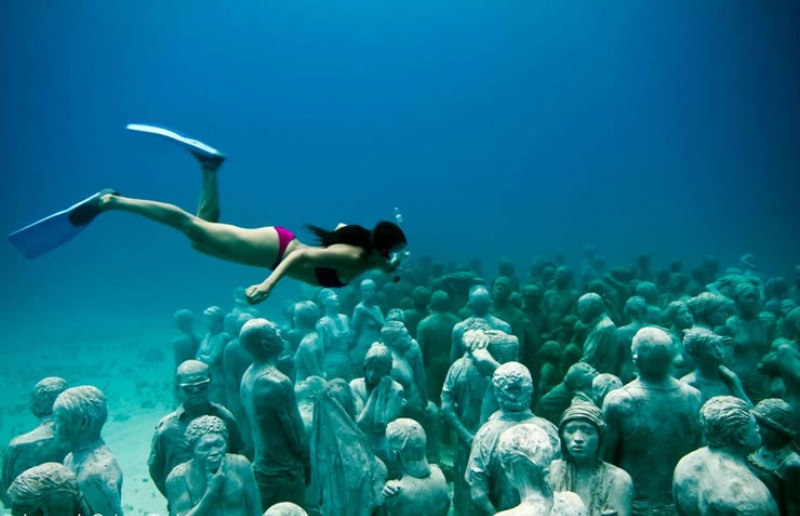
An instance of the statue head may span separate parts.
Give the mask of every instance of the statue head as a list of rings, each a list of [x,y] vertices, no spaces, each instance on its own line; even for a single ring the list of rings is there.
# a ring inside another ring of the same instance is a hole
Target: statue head
[[[67,389],[67,382],[63,378],[57,377],[46,377],[38,382],[31,393],[29,406],[32,413],[35,417],[40,418],[46,417],[52,415],[53,411],[53,404],[60,393]]]
[[[637,284],[635,290],[636,295],[640,296],[644,298],[648,304],[658,304],[658,291],[657,287],[654,282],[646,281],[642,281]]]
[[[365,383],[370,386],[375,386],[380,382],[381,378],[390,374],[392,369],[392,355],[390,350],[386,345],[376,342],[371,345],[364,358],[364,373]]]
[[[443,312],[449,310],[450,306],[450,298],[449,294],[445,291],[441,290],[437,290],[432,293],[431,298],[430,304],[432,311],[437,312]]]
[[[756,285],[749,281],[740,281],[734,289],[733,294],[735,305],[740,314],[744,316],[752,316],[758,314],[761,308],[761,295],[759,290]]]
[[[707,329],[698,327],[685,330],[683,334],[683,343],[686,353],[698,363],[710,367],[716,367],[723,363],[723,348],[725,344],[725,338]]]
[[[658,380],[663,379],[669,375],[674,353],[672,342],[668,334],[662,330],[654,327],[643,327],[634,335],[631,348],[633,360],[639,372],[640,378],[644,380]]]
[[[703,292],[688,300],[687,304],[695,320],[699,322],[702,321],[714,327],[723,325],[728,317],[733,314],[730,300],[722,295],[710,292]]]
[[[527,367],[520,363],[512,361],[501,365],[495,370],[492,380],[496,398],[500,409],[505,412],[521,412],[529,409],[534,389],[531,375]]]
[[[187,309],[179,309],[173,314],[174,321],[178,329],[185,332],[190,332],[193,328],[193,316],[191,311]]]
[[[497,453],[501,466],[506,474],[509,481],[517,490],[529,483],[543,486],[547,481],[550,465],[554,459],[555,453],[549,437],[543,429],[533,424],[518,424],[504,431],[499,438],[497,448]]]
[[[692,327],[694,323],[694,319],[688,305],[683,301],[677,300],[669,303],[665,309],[662,315],[665,324],[672,326],[679,330],[687,329]]]
[[[644,297],[640,296],[633,296],[628,298],[625,304],[624,312],[632,321],[641,322],[645,315],[647,308],[647,303]]]
[[[72,450],[84,444],[99,440],[101,436],[101,430],[107,419],[108,414],[106,400],[102,392],[94,386],[79,386],[66,389],[58,395],[53,405],[54,427],[55,435]]]
[[[427,478],[430,474],[430,468],[426,456],[426,446],[427,442],[425,432],[421,425],[413,419],[407,418],[398,418],[388,423],[386,430],[387,445],[391,453],[398,457],[405,473],[415,478]]]
[[[786,401],[778,398],[769,398],[760,401],[752,411],[759,425],[764,446],[769,449],[778,449],[793,441],[796,435],[795,426],[796,417],[792,408]]]
[[[602,445],[602,441],[607,427],[600,409],[592,403],[579,401],[571,404],[562,414],[559,425],[559,435],[561,439],[562,455],[566,460],[574,462],[595,462],[599,460],[598,453]]]
[[[365,302],[370,303],[374,301],[377,291],[377,285],[375,281],[371,279],[365,279],[360,282],[359,289],[362,298]]]
[[[335,290],[328,288],[323,288],[318,294],[317,299],[319,303],[326,309],[332,308],[338,311],[340,304],[339,297]]]
[[[307,512],[299,506],[291,502],[280,502],[268,508],[262,516],[308,516]]]
[[[605,312],[605,305],[601,296],[595,293],[586,293],[579,297],[577,304],[577,314],[582,323],[590,323]]]
[[[313,302],[308,300],[295,303],[293,311],[293,321],[296,328],[306,330],[313,329],[319,317],[319,310],[317,305]]]
[[[597,406],[601,408],[606,395],[613,390],[620,388],[623,384],[620,378],[610,373],[601,373],[594,377],[592,384],[592,389],[591,396]]]
[[[563,265],[556,268],[553,278],[555,282],[557,287],[562,288],[569,286],[571,284],[573,277],[573,273],[571,268]]]
[[[469,292],[468,303],[468,307],[475,316],[482,316],[488,314],[491,304],[491,297],[487,288],[482,285],[476,285],[471,288]]]
[[[564,377],[564,383],[567,388],[572,391],[581,391],[587,393],[591,392],[593,379],[598,375],[597,370],[592,366],[585,362],[577,362],[569,367]]]
[[[495,302],[499,302],[502,303],[508,300],[512,292],[512,282],[507,276],[499,276],[494,282],[492,288],[492,296]]]
[[[203,313],[203,318],[207,328],[211,331],[221,331],[224,325],[224,318],[225,314],[220,306],[212,306],[205,309]]]
[[[76,475],[71,469],[59,463],[48,462],[26,470],[16,477],[8,488],[7,493],[10,504],[11,514],[15,516],[30,515],[70,516],[78,514],[79,509],[80,493]]]
[[[700,417],[706,443],[710,449],[727,449],[737,451],[743,456],[758,449],[761,444],[761,440],[756,420],[746,402],[733,396],[715,396],[704,403],[700,411]]]
[[[240,333],[240,345],[253,356],[255,360],[261,362],[276,359],[285,347],[281,332],[278,326],[274,323],[263,318],[256,318],[246,322],[243,326]]]
[[[425,311],[427,307],[431,301],[432,294],[430,290],[426,287],[422,286],[416,286],[412,292],[412,297],[414,308],[421,311]]]
[[[218,470],[227,452],[228,430],[223,420],[218,417],[210,415],[204,415],[191,420],[185,431],[185,440],[192,452],[195,463],[201,466],[201,470],[205,471],[205,465],[212,472]]]
[[[404,352],[410,348],[412,344],[412,339],[404,323],[400,321],[387,321],[382,328],[380,333],[382,341],[390,348],[400,352]]]

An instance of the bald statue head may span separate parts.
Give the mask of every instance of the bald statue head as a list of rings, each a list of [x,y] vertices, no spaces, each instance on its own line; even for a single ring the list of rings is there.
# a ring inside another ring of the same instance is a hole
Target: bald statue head
[[[47,377],[36,383],[30,397],[30,409],[35,417],[40,418],[52,415],[54,402],[60,393],[67,389],[67,382],[63,378],[57,377]]]
[[[246,322],[243,326],[240,333],[240,345],[258,361],[263,362],[277,358],[284,348],[284,342],[279,327],[274,323],[263,318],[256,318]]]
[[[586,293],[579,298],[577,304],[577,314],[582,323],[589,323],[594,320],[605,312],[605,305],[601,296],[595,293]]]
[[[639,330],[635,335],[632,341],[632,355],[640,376],[644,380],[664,380],[669,374],[674,352],[672,341],[667,333],[655,327],[646,327]]]
[[[49,462],[28,469],[15,478],[9,487],[7,493],[12,515],[23,515],[46,514],[52,516],[71,516],[78,514],[80,494],[76,475],[72,470],[62,464]]]

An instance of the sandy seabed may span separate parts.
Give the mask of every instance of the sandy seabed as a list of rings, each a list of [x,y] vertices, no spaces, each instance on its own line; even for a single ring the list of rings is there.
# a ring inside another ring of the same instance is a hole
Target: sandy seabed
[[[5,343],[0,348],[0,376],[3,388],[0,403],[0,443],[3,447],[12,438],[35,427],[37,422],[28,409],[29,393],[36,382],[47,376],[61,376],[71,385],[94,385],[105,393],[108,403],[109,416],[102,435],[119,463],[124,475],[122,501],[126,515],[167,515],[166,502],[149,477],[147,463],[151,439],[157,421],[174,408],[171,387],[173,371],[171,341],[176,333],[171,320],[171,313],[156,318],[118,315],[102,317],[92,316],[90,324],[81,324],[79,320],[56,325],[42,324],[42,319],[28,321],[12,317],[13,324],[6,325]]]

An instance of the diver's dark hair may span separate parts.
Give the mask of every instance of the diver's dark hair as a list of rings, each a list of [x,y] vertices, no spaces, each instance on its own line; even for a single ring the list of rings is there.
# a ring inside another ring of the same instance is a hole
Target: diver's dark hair
[[[376,250],[383,252],[387,252],[395,246],[406,243],[406,238],[401,228],[392,222],[382,221],[371,231],[359,225],[347,225],[333,231],[326,230],[317,226],[311,225],[305,225],[317,237],[320,244],[324,247],[340,243],[351,245],[362,248],[369,252]]]

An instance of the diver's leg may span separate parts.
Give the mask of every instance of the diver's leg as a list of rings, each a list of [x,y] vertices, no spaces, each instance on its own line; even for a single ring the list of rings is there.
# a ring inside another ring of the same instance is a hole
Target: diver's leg
[[[192,214],[174,205],[157,201],[134,199],[108,193],[101,198],[100,206],[103,211],[118,210],[137,214],[182,232],[191,242],[194,248],[204,253],[230,261],[255,266],[271,267],[276,259],[279,247],[279,240],[277,232],[274,227],[267,227],[252,229],[241,228],[233,225],[210,222]]]
[[[198,158],[201,164],[202,172],[202,187],[197,214],[198,217],[209,222],[218,222],[220,218],[220,214],[219,193],[217,179],[217,171],[222,162],[214,163]]]

